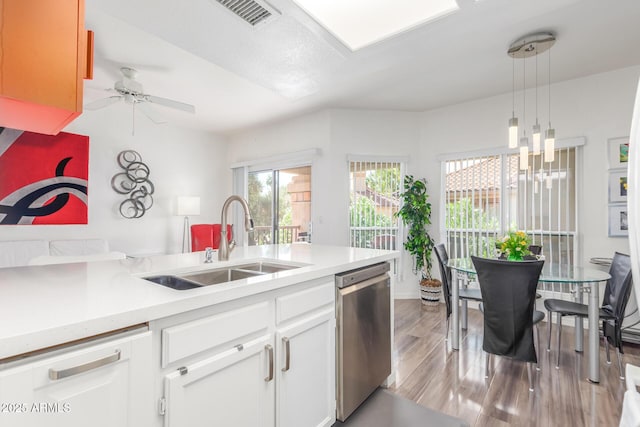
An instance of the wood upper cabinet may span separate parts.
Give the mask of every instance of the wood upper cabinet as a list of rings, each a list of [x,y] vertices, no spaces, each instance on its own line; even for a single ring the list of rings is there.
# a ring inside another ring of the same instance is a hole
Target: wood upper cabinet
[[[83,79],[92,76],[93,35],[84,29],[84,0],[1,0],[0,19],[0,126],[46,134],[55,135],[82,112],[83,92]]]

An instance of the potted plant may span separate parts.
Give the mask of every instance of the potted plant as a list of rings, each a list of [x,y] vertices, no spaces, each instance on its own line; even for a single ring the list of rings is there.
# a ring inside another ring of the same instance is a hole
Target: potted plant
[[[404,190],[400,195],[403,202],[402,206],[396,214],[408,228],[408,232],[404,247],[414,258],[414,273],[420,274],[421,297],[424,304],[429,305],[435,305],[439,303],[442,284],[439,280],[433,278],[431,273],[432,265],[432,251],[434,247],[434,243],[427,229],[430,224],[431,208],[428,198],[425,179],[415,179],[410,174],[404,177]]]
[[[500,243],[500,249],[507,259],[513,261],[520,261],[524,259],[524,257],[530,254],[529,247],[531,243],[531,239],[524,231],[510,231],[502,240]]]

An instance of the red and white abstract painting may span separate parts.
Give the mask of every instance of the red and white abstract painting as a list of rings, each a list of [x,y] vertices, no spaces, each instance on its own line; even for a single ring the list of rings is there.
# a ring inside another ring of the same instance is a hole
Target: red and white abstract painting
[[[45,135],[0,127],[0,224],[5,225],[72,224],[88,224],[88,187],[89,136],[61,132],[54,136]]]

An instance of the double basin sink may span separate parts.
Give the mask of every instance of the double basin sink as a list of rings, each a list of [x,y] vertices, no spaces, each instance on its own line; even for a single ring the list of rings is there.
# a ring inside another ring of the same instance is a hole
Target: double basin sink
[[[301,266],[270,262],[257,262],[193,272],[176,275],[158,275],[144,278],[148,281],[177,290],[187,290],[207,286],[226,283],[238,280],[269,274],[301,267]]]

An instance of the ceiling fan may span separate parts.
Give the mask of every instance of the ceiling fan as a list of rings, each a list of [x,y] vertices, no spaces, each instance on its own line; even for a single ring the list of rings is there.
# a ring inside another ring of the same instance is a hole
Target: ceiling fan
[[[196,108],[192,105],[173,100],[144,93],[142,84],[136,80],[137,70],[129,67],[121,67],[120,70],[123,76],[122,79],[115,82],[113,89],[106,89],[118,94],[111,96],[88,103],[83,107],[88,110],[97,110],[108,106],[122,100],[133,105],[135,111],[136,106],[150,119],[157,124],[166,123],[159,113],[152,108],[149,103],[161,105],[171,108],[194,114]]]

